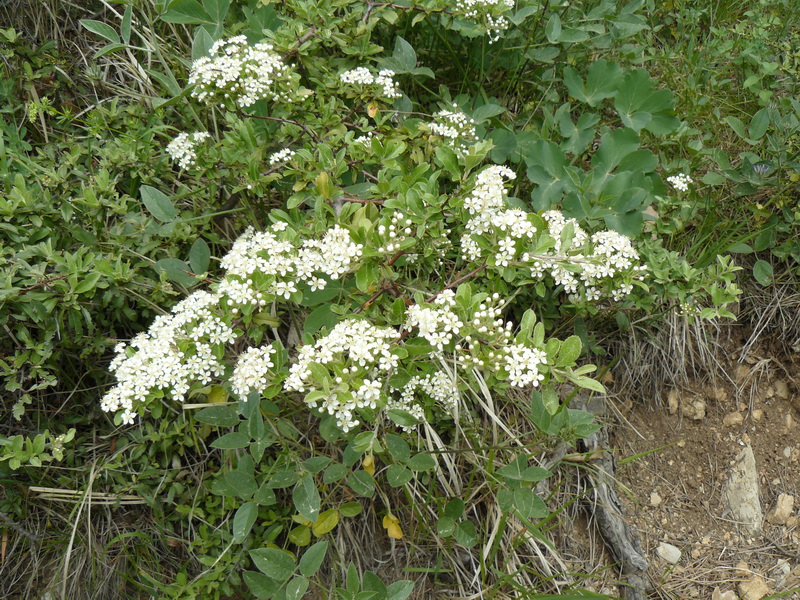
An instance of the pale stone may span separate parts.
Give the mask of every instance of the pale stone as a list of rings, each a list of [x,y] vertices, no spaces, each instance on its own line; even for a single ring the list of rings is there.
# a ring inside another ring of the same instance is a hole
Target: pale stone
[[[794,497],[791,495],[783,493],[779,495],[775,508],[767,514],[767,521],[775,525],[784,525],[792,514],[794,506]]]
[[[723,418],[723,425],[727,427],[732,427],[741,425],[743,422],[743,415],[739,412],[733,412],[726,414]]]
[[[775,384],[775,394],[780,398],[784,400],[788,399],[790,394],[788,386],[785,380],[778,380]]]
[[[706,415],[706,403],[701,399],[695,397],[690,399],[686,399],[681,405],[681,413],[683,417],[693,420],[703,420]]]
[[[656,507],[660,505],[662,501],[662,497],[656,492],[652,492],[650,496],[650,505],[654,507]]]
[[[679,396],[677,390],[673,389],[668,394],[668,409],[670,414],[673,415],[677,412],[679,405],[679,399],[678,401]]]
[[[752,416],[753,420],[758,421],[762,419],[764,415],[764,411],[761,409],[756,409],[752,411]]]
[[[738,600],[738,595],[732,590],[728,590],[722,593],[719,587],[716,587],[712,593],[711,600]]]
[[[677,564],[681,557],[681,551],[673,545],[663,542],[656,548],[656,554],[665,561],[671,564]]]
[[[732,519],[736,521],[742,532],[751,537],[759,535],[762,529],[763,513],[759,498],[759,483],[753,451],[751,446],[747,445],[736,457],[730,475],[723,488],[723,499]]]
[[[763,578],[756,574],[753,578],[748,581],[742,582],[739,585],[739,590],[742,600],[760,600],[771,593],[770,589],[766,584]]]

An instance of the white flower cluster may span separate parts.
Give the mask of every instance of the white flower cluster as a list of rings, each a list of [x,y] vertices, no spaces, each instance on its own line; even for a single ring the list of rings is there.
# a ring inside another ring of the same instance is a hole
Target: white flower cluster
[[[367,321],[351,319],[338,323],[329,334],[312,345],[305,345],[300,348],[297,360],[290,368],[288,377],[283,384],[286,391],[312,392],[317,390],[312,374],[311,363],[322,365],[347,365],[333,379],[337,385],[324,400],[308,402],[314,408],[321,403],[320,408],[336,418],[337,426],[346,432],[360,424],[353,412],[360,408],[376,408],[380,396],[381,380],[396,367],[399,358],[391,352],[392,345],[400,336],[395,329],[376,327]],[[355,384],[352,391],[348,390],[351,384]]]
[[[287,227],[285,223],[276,223],[266,231],[258,232],[249,227],[236,241],[230,251],[221,261],[221,265],[228,273],[219,286],[219,292],[227,297],[227,304],[232,307],[248,304],[263,306],[268,302],[265,294],[272,294],[288,299],[297,291],[298,282],[306,282],[314,290],[323,288],[328,284],[321,274],[335,280],[352,269],[353,264],[359,260],[364,246],[353,242],[349,232],[338,225],[327,231],[321,240],[307,239],[297,248],[292,242],[282,239],[280,235]],[[262,286],[257,280],[269,275],[270,282]]]
[[[397,82],[394,80],[395,72],[389,69],[381,69],[376,76],[367,67],[359,67],[346,71],[340,74],[340,81],[346,84],[352,85],[360,88],[373,87],[379,88],[378,95],[383,98],[388,99],[392,99],[402,97]]]
[[[499,248],[492,258],[498,266],[507,266],[514,260],[518,250],[535,236],[537,229],[530,220],[528,213],[518,209],[507,209],[505,182],[516,177],[515,173],[506,167],[497,165],[483,170],[476,178],[476,184],[471,194],[464,201],[464,206],[472,217],[466,224],[466,233],[462,236],[461,243],[462,256],[469,261],[477,261],[483,254],[473,235],[491,234],[497,237]]]
[[[639,255],[628,237],[611,230],[597,232],[590,236],[582,229],[574,219],[566,219],[559,211],[547,211],[542,215],[548,224],[548,233],[555,241],[555,245],[548,254],[533,256],[526,252],[520,259],[529,265],[532,277],[541,279],[548,271],[553,278],[556,285],[563,286],[566,293],[571,295],[573,300],[578,299],[581,288],[583,297],[588,301],[598,300],[609,294],[614,300],[621,300],[633,290],[631,284],[617,281],[619,275],[625,272],[634,272],[644,271],[645,267],[637,265]],[[570,247],[566,248],[562,247],[562,232],[567,225],[571,225],[573,233]],[[578,266],[581,272],[576,273],[569,269],[567,265]]]
[[[468,146],[478,141],[474,120],[468,117],[458,109],[457,105],[453,105],[453,110],[444,110],[439,112],[434,115],[434,121],[428,125],[433,133],[447,139],[454,149],[461,151],[467,150]]]
[[[461,13],[464,17],[485,27],[489,36],[490,43],[497,41],[501,36],[504,31],[510,27],[510,22],[502,13],[514,8],[514,0],[456,0],[456,10]]]
[[[197,59],[192,65],[188,83],[194,86],[192,96],[204,102],[233,100],[239,108],[247,108],[262,99],[291,102],[293,99],[291,67],[285,64],[281,56],[267,43],[260,43],[250,47],[245,36],[237,36],[226,40],[220,40],[213,45],[208,56]]]
[[[459,397],[458,388],[453,379],[444,372],[440,371],[433,375],[417,376],[412,377],[400,391],[400,398],[390,398],[386,406],[387,410],[398,409],[409,413],[417,420],[421,422],[425,421],[423,406],[416,399],[419,393],[425,394],[443,407],[448,413],[453,414],[456,409]],[[413,430],[416,426],[400,426],[403,430],[408,432]]]
[[[285,148],[272,154],[269,159],[269,164],[274,165],[287,162],[294,156],[296,152],[288,148]]]
[[[412,224],[414,223],[409,219],[405,218],[402,212],[393,212],[389,225],[380,224],[377,229],[378,234],[381,238],[387,240],[376,250],[380,253],[384,253],[391,254],[397,251],[404,240],[413,233]]]
[[[191,134],[184,132],[178,135],[167,145],[166,150],[172,160],[178,163],[181,169],[187,170],[195,164],[197,155],[196,154],[198,144],[203,142],[211,137],[207,132],[196,132]]]
[[[693,183],[691,176],[681,173],[679,175],[673,176],[668,177],[667,180],[674,188],[682,192],[686,192],[689,188],[689,184]]]
[[[220,295],[199,290],[177,304],[170,314],[157,317],[147,332],[137,335],[128,346],[120,343],[116,349],[117,355],[109,367],[116,375],[118,382],[102,399],[101,408],[108,413],[123,409],[122,420],[127,424],[134,422],[136,404],[146,401],[149,395],[161,390],[177,401],[183,401],[192,383],[209,384],[213,378],[224,374],[224,366],[215,358],[214,347],[234,342],[237,336],[230,327],[211,311],[219,305]]]
[[[511,344],[503,349],[505,353],[505,367],[509,374],[509,379],[511,384],[517,387],[525,387],[529,385],[538,386],[539,382],[544,379],[544,375],[539,372],[539,365],[546,364],[547,355],[543,350],[535,348],[531,348],[518,344]]]
[[[268,377],[270,369],[275,366],[272,360],[276,350],[271,346],[249,348],[240,355],[237,364],[229,381],[233,391],[239,397],[244,399],[253,391],[262,392],[269,383]]]
[[[458,335],[464,324],[453,311],[456,303],[455,294],[452,290],[443,290],[433,301],[435,307],[428,307],[424,308],[416,304],[409,307],[407,311],[407,317],[405,325],[406,329],[418,328],[420,337],[424,338],[441,353],[452,340],[454,335]]]

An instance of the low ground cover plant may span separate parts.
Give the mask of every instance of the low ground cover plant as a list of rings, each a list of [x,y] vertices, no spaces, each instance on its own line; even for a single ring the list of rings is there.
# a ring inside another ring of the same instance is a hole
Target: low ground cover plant
[[[759,182],[796,167],[788,145],[796,122],[791,99],[755,113],[746,132],[731,116],[729,124],[752,147],[764,142],[778,161],[750,173],[762,160],[696,175],[706,157],[728,160],[696,139],[698,133],[676,108],[676,94],[642,65],[650,26],[645,2],[508,3],[504,2],[244,2],[178,0],[157,6],[123,5],[112,20],[83,20],[84,28],[103,41],[94,60],[138,83],[146,103],[117,102],[90,110],[79,124],[41,97],[16,115],[18,147],[4,159],[15,176],[5,180],[3,323],[14,332],[2,356],[9,412],[28,420],[38,391],[80,380],[79,358],[96,383],[66,425],[0,438],[0,475],[9,481],[54,458],[80,469],[88,422],[104,431],[102,473],[107,491],[142,498],[165,537],[186,553],[160,562],[158,544],[123,536],[111,540],[146,568],[117,571],[142,596],[300,598],[308,591],[334,591],[339,598],[406,598],[442,586],[502,595],[526,585],[543,592],[562,591],[539,566],[519,565],[516,548],[551,548],[547,531],[562,510],[553,503],[554,470],[541,465],[542,451],[589,436],[599,427],[590,413],[569,406],[576,393],[604,393],[591,358],[604,361],[594,328],[627,329],[673,309],[690,318],[732,317],[738,267],[725,254],[759,235],[758,251],[790,243],[773,231],[790,232],[795,218],[734,238],[711,238],[704,251],[679,252],[680,244],[712,210],[697,188],[701,185],[732,185],[749,195]],[[408,557],[408,570],[377,574],[360,569],[344,538],[376,522],[383,542],[435,547],[435,559]],[[18,133],[46,119],[70,124],[60,145],[38,138],[36,159]],[[20,497],[8,494],[3,514],[24,513]],[[460,552],[471,558],[474,578],[468,582]],[[768,284],[770,271],[756,265],[755,277]],[[165,31],[177,36],[172,49],[162,42]],[[31,222],[10,221],[25,211]]]

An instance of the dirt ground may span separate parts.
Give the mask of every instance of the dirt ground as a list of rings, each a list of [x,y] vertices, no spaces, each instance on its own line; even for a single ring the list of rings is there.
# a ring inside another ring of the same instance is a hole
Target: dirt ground
[[[651,598],[733,600],[759,600],[775,594],[800,600],[800,399],[800,354],[782,354],[773,347],[751,347],[745,358],[741,360],[741,338],[727,341],[719,373],[705,381],[693,381],[665,391],[662,398],[629,400],[609,399],[610,415],[616,423],[609,441],[616,455],[618,489],[625,505],[627,521],[638,536],[650,565],[650,577],[655,586]],[[761,534],[750,536],[741,533],[725,506],[722,490],[737,456],[748,445],[753,449],[760,486],[760,500],[765,518]],[[656,550],[663,542],[679,549],[680,557],[674,564],[660,557]]]

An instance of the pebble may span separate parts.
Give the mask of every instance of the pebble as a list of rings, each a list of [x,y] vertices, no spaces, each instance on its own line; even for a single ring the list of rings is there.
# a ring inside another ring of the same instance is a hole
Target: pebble
[[[767,514],[767,521],[774,525],[781,525],[786,524],[787,520],[791,517],[794,507],[794,497],[791,495],[783,493],[779,495],[775,508]]]
[[[727,413],[723,418],[723,425],[727,427],[732,427],[740,425],[743,423],[743,417],[741,413],[737,411],[738,412]]]
[[[656,548],[656,554],[665,561],[671,564],[677,564],[681,557],[681,551],[673,545],[663,542]]]
[[[712,593],[711,600],[738,600],[738,595],[732,590],[728,590],[722,593],[719,587],[716,587]]]
[[[741,582],[738,587],[742,600],[760,600],[771,593],[770,589],[766,584],[763,578],[756,574],[753,578],[748,581]]]
[[[659,506],[662,502],[662,497],[656,492],[652,492],[650,496],[650,505],[654,507],[655,507]]]

